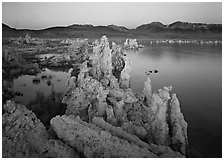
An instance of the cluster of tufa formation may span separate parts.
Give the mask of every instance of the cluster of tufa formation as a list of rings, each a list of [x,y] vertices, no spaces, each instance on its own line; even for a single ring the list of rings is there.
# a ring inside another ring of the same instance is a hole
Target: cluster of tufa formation
[[[94,56],[85,60],[80,66],[77,74],[72,74],[74,69],[69,70],[71,76],[68,82],[68,88],[62,101],[67,104],[65,115],[52,118],[50,122],[52,128],[60,140],[53,141],[60,141],[60,146],[55,146],[50,148],[44,147],[39,148],[40,142],[42,146],[49,146],[49,137],[41,135],[46,132],[43,127],[33,114],[31,118],[26,114],[18,116],[26,123],[32,122],[31,129],[27,130],[20,130],[22,139],[27,138],[26,141],[38,153],[54,153],[56,147],[61,147],[55,156],[63,156],[62,151],[71,156],[76,152],[84,157],[123,157],[183,157],[187,156],[187,125],[181,112],[179,102],[175,94],[170,94],[172,87],[165,87],[153,93],[151,87],[150,77],[148,77],[144,88],[142,97],[133,93],[130,87],[130,78],[131,64],[119,46],[117,46],[113,41],[111,50],[106,36],[103,36],[100,42],[96,40],[93,50]],[[8,124],[13,130],[19,128],[8,123],[9,119],[14,122],[13,117],[17,116],[13,111],[12,115],[8,113],[9,104],[5,104],[6,111],[3,116],[5,128],[3,126],[3,134],[5,157],[19,157],[17,155],[10,153],[8,148],[12,145],[18,150],[17,145],[14,145],[10,138],[5,140],[9,135],[17,133],[9,133]],[[82,49],[80,54],[84,53],[86,56],[86,50]],[[22,106],[17,106],[19,113]],[[43,139],[43,142],[36,139],[38,138]],[[30,151],[25,145],[24,149]],[[46,157],[51,155],[42,154]],[[23,154],[21,156],[27,157],[27,155]],[[65,146],[64,151],[62,146]],[[10,116],[13,118],[6,118]],[[33,123],[34,120],[38,122]]]
[[[41,67],[62,67],[66,68],[68,67],[72,67],[73,64],[80,63],[84,61],[88,58],[88,51],[87,47],[88,43],[87,39],[83,39],[85,40],[73,41],[71,43],[63,53],[59,54],[53,54],[47,57],[44,54],[40,59],[40,63],[39,63]],[[66,45],[62,43],[65,47]]]
[[[126,39],[126,41],[124,43],[124,48],[129,49],[137,49],[145,47],[141,44],[138,44],[138,43],[136,39]]]
[[[94,124],[102,129],[111,133],[112,135],[129,141],[129,137],[134,136],[137,141],[131,141],[132,143],[139,144],[143,143],[146,145],[139,145],[144,148],[150,144],[161,145],[169,147],[175,152],[179,152],[183,155],[187,155],[187,125],[180,110],[180,104],[175,94],[171,95],[170,92],[173,87],[166,87],[152,94],[150,78],[148,77],[143,91],[144,95],[142,96],[138,96],[133,93],[130,88],[130,78],[131,64],[127,59],[119,46],[117,46],[113,41],[111,50],[107,39],[104,35],[99,42],[95,42],[96,46],[94,46],[93,51],[96,55],[92,59],[85,61],[80,68],[80,72],[77,77],[71,77],[74,85],[70,85],[66,95],[62,101],[67,104],[66,116],[70,116],[79,117],[80,120],[86,123]],[[56,122],[52,121],[53,125],[57,126]],[[107,129],[110,125],[112,129]],[[96,124],[96,119],[98,120]]]

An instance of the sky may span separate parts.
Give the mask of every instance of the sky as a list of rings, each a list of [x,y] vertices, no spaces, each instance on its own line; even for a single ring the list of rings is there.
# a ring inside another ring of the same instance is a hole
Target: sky
[[[143,24],[154,22],[160,22],[164,24],[169,24],[176,21],[210,23],[222,23],[222,6],[221,2],[178,2],[158,2],[160,3],[152,2],[106,2],[108,3],[99,2],[55,2],[2,2],[2,22],[14,28],[21,29],[42,29],[55,26],[67,26],[73,24],[81,24],[104,25],[114,24],[117,25],[124,26],[131,29]]]

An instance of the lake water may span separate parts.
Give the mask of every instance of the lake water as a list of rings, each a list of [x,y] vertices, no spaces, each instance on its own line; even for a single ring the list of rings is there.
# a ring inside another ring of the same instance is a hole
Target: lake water
[[[152,88],[155,91],[164,86],[173,85],[173,89],[180,101],[181,105],[181,109],[184,114],[185,119],[188,123],[188,128],[189,146],[191,150],[195,154],[199,153],[203,157],[222,157],[222,50],[221,46],[209,45],[150,45],[137,52],[129,51],[127,54],[129,59],[132,63],[132,79],[131,84],[134,91],[142,93],[146,76],[145,72],[152,70],[158,70],[157,74],[151,74]]]
[[[23,104],[28,105],[31,100],[35,99],[36,95],[36,92],[42,92],[46,98],[48,96],[52,93],[52,90],[56,92],[57,93],[64,93],[67,88],[66,83],[69,76],[69,74],[65,71],[55,71],[47,69],[44,69],[46,70],[36,76],[25,75],[21,76],[13,81],[12,84],[13,91],[17,91],[23,93],[23,96],[18,96],[14,98],[14,100]],[[35,78],[41,79],[40,80],[40,82],[36,83],[38,82],[34,83],[33,80]],[[51,78],[41,78],[42,75],[46,75],[47,76]],[[50,80],[50,84],[48,83]]]
[[[162,87],[172,85],[173,89],[180,101],[181,105],[181,109],[184,114],[185,119],[188,123],[188,134],[190,151],[195,155],[203,157],[222,157],[222,84],[222,50],[221,45],[183,45],[173,44],[171,45],[150,45],[138,51],[126,51],[128,58],[132,63],[132,71],[131,88],[136,92],[142,93],[146,76],[145,72],[152,70],[158,70],[158,73],[151,74],[152,88],[155,91]],[[34,84],[33,81],[34,76],[22,76],[12,81],[13,89],[15,91],[23,92],[23,97],[17,97],[14,99],[26,105],[32,99],[34,99],[37,91],[43,92],[46,96],[50,95],[52,88],[57,92],[64,92],[66,89],[66,82],[68,75],[66,71],[52,71],[47,69],[42,73],[51,75],[51,82],[55,85],[48,85],[45,79],[41,79],[39,83]],[[36,77],[41,76],[41,73]]]

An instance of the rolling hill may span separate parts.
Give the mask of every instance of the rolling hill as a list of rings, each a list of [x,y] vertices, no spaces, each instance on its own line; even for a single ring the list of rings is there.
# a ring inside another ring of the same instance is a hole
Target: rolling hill
[[[44,29],[40,30],[18,29],[12,28],[3,23],[2,24],[2,33],[3,37],[14,37],[23,36],[27,33],[35,37],[58,37],[65,38],[80,37],[84,37],[95,38],[103,36],[101,35],[106,35],[109,37],[129,37],[160,38],[200,38],[213,38],[215,37],[219,39],[221,38],[222,28],[222,24],[212,24],[196,23],[182,22],[178,21],[168,25],[165,25],[160,22],[153,22],[148,24],[144,24],[139,26],[134,29],[129,29],[123,26],[110,25],[104,26],[82,25],[77,24],[66,26],[58,26]]]

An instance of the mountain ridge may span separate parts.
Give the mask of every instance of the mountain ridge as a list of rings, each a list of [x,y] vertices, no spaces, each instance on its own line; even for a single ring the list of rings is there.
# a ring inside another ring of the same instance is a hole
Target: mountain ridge
[[[146,37],[151,35],[152,34],[158,34],[167,33],[172,34],[177,33],[192,34],[196,34],[200,33],[205,34],[210,34],[214,33],[217,34],[222,33],[222,24],[214,24],[198,23],[194,23],[177,21],[170,24],[166,25],[160,22],[153,22],[145,24],[140,25],[133,29],[126,28],[125,26],[119,26],[111,24],[106,26],[100,25],[95,26],[90,24],[74,24],[66,26],[56,26],[43,29],[36,30],[28,29],[19,29],[13,28],[3,23],[2,24],[3,37],[6,37],[10,35],[15,36],[20,35],[25,33],[23,32],[28,32],[32,34],[41,36],[70,37],[87,37],[98,37],[106,34],[110,36],[115,37],[119,36],[124,37],[146,36]]]

